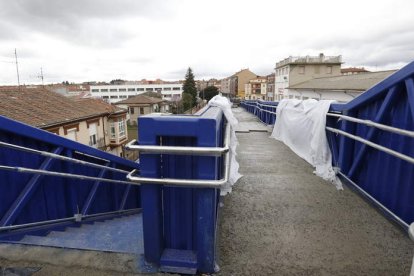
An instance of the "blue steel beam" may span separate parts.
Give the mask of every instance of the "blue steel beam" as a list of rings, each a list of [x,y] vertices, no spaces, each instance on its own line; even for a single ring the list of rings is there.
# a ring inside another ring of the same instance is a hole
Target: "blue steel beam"
[[[408,101],[410,108],[411,113],[413,121],[414,121],[414,82],[413,78],[409,78],[405,80],[405,82],[407,93]]]
[[[396,86],[393,86],[388,92],[374,120],[373,121],[377,123],[382,123],[386,114],[387,114],[392,107],[396,100],[398,94]],[[351,168],[347,174],[348,178],[352,179],[357,169],[361,163],[365,154],[369,147],[365,144],[362,144],[352,163]],[[371,141],[375,136],[378,132],[378,128],[371,128],[366,135],[365,139]]]
[[[0,221],[0,226],[7,226],[12,224],[26,205],[31,198],[31,195],[35,192],[37,187],[39,186],[40,182],[44,175],[36,174],[38,175],[33,175],[17,198],[13,203],[5,214]],[[49,157],[44,160],[39,168],[39,169],[44,170],[48,170],[51,166],[55,160],[55,159]],[[59,154],[63,151],[63,147],[59,147],[52,152],[55,154]]]
[[[95,181],[89,193],[81,212],[82,215],[87,215],[88,212],[92,203],[96,196],[97,191],[101,182],[99,181]],[[103,178],[103,177],[107,171],[106,169],[101,169],[98,175],[99,178]],[[105,166],[109,166],[110,162],[107,162],[106,161]]]

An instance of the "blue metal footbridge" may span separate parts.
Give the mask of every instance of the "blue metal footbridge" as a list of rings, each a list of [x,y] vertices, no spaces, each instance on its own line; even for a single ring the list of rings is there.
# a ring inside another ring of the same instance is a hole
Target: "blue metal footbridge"
[[[130,253],[136,254],[145,273],[158,271],[189,274],[218,272],[217,233],[219,218],[220,188],[229,178],[229,153],[230,127],[219,107],[208,106],[193,115],[148,115],[139,118],[139,139],[130,143],[125,147],[139,151],[139,162],[133,162],[36,128],[0,116],[0,242]],[[339,176],[354,189],[382,211],[386,216],[406,230],[414,220],[414,64],[413,62],[350,102],[343,104],[332,104],[327,117],[326,132],[333,158],[333,166],[337,168]],[[245,101],[240,105],[268,125],[273,125],[277,119],[277,102]]]

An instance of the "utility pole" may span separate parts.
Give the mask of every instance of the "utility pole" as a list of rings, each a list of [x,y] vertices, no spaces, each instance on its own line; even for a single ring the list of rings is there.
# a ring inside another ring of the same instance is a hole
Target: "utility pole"
[[[19,71],[18,66],[17,51],[15,47],[15,60],[17,75],[18,86],[20,89],[20,84]]]

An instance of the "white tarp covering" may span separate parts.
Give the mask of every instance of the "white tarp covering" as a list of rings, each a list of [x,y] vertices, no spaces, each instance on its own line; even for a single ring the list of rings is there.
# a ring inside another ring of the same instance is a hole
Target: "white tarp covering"
[[[317,101],[312,99],[303,101],[290,99],[281,100],[276,111],[276,122],[271,137],[283,142],[288,146],[299,156],[315,167],[315,174],[332,183],[339,189],[343,189],[340,181],[336,175],[332,165],[332,158],[325,131],[326,121],[326,113],[328,112],[330,105],[333,101],[325,100]]]
[[[222,96],[218,95],[211,99],[208,103],[209,106],[213,106],[218,107],[222,110],[227,121],[231,126],[230,146],[229,144],[230,150],[230,164],[229,179],[227,183],[222,187],[220,192],[222,196],[227,194],[231,192],[233,184],[237,182],[237,181],[242,175],[238,173],[239,168],[239,164],[236,159],[236,154],[237,156],[236,150],[238,142],[235,132],[235,127],[238,123],[237,119],[233,115],[231,108],[232,105],[228,99]]]

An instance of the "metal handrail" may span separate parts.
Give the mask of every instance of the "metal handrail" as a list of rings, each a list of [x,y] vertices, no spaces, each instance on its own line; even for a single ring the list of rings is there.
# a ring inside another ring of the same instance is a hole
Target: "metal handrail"
[[[166,154],[189,155],[210,156],[220,156],[224,153],[229,152],[229,146],[227,145],[223,147],[196,147],[174,146],[168,146],[146,145],[133,145],[137,140],[133,140],[124,146],[127,150],[138,150],[142,153],[153,154],[159,153]]]
[[[347,132],[337,129],[329,127],[326,127],[327,130],[335,133],[340,134],[365,144],[379,150],[387,153],[401,159],[414,164],[414,158],[404,154],[398,152],[388,148],[372,142],[361,137],[347,133]]]
[[[137,171],[135,170],[131,171],[126,177],[130,180],[136,182],[141,183],[162,185],[175,186],[185,187],[204,188],[219,188],[223,185],[228,182],[229,177],[230,161],[229,155],[230,151],[227,151],[224,156],[224,162],[225,166],[224,171],[224,177],[219,180],[210,180],[188,179],[159,178],[142,177],[134,176],[132,175]],[[230,125],[228,124],[225,131],[225,135],[224,148],[229,147],[230,141]]]
[[[356,118],[340,114],[332,113],[327,113],[327,116],[336,117],[349,121],[363,124],[369,126],[373,127],[398,134],[404,135],[409,137],[414,138],[414,131],[411,131],[393,127],[386,125],[374,122],[370,120]]]
[[[0,170],[17,171],[15,172],[26,173],[35,174],[46,175],[55,176],[85,180],[89,180],[114,183],[120,184],[137,185],[139,185],[137,183],[128,181],[116,180],[104,178],[88,176],[76,174],[64,173],[52,171],[50,171],[20,167],[6,166],[0,165]]]
[[[259,105],[272,108],[277,108],[277,105],[269,105],[258,103],[257,104]]]
[[[274,112],[267,110],[261,108],[256,105],[254,105],[245,103],[243,104],[255,107],[261,111],[272,114],[277,115],[277,114],[278,113]],[[268,105],[265,105],[257,103],[259,105],[266,106]],[[269,106],[272,107],[277,108],[277,106]]]
[[[0,146],[31,153],[52,158],[70,162],[75,163],[81,164],[86,166],[98,168],[127,174],[130,172],[128,171],[119,169],[89,162],[77,159],[48,152],[44,151],[41,151],[25,147],[7,143],[3,142],[0,142]]]
[[[76,221],[80,221],[83,219],[87,218],[104,216],[114,214],[119,214],[137,212],[143,209],[141,208],[133,208],[135,209],[119,210],[115,211],[92,214],[88,215],[76,214],[72,217],[58,219],[42,221],[30,223],[16,225],[12,225],[0,227],[0,231],[3,231],[19,229],[29,227],[39,226],[49,224],[62,222],[74,220]]]

